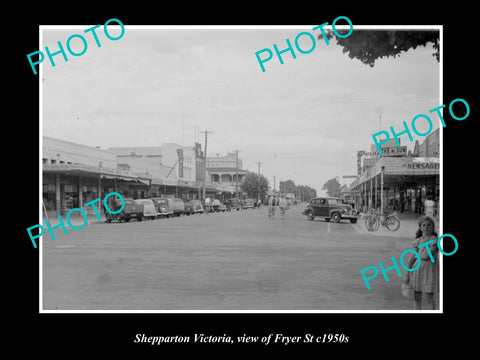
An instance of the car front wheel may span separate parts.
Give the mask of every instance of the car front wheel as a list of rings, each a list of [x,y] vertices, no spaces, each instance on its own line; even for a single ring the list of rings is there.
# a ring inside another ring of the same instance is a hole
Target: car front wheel
[[[338,223],[340,221],[341,217],[339,213],[333,213],[331,218],[334,223]]]
[[[314,214],[312,210],[310,210],[306,213],[308,220],[310,220],[310,221],[314,220]]]

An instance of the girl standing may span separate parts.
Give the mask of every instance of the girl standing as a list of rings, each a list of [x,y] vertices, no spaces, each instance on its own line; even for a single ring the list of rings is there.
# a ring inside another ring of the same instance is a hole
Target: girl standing
[[[421,261],[419,268],[409,273],[405,282],[413,290],[414,310],[418,310],[422,309],[422,297],[424,293],[425,298],[426,308],[430,310],[435,309],[434,293],[438,291],[439,277],[438,255],[437,240],[437,235],[435,231],[435,223],[432,217],[426,216],[422,216],[418,222],[419,228],[416,234],[416,238],[412,243],[413,248],[420,256]],[[418,262],[417,256],[411,256],[408,267],[411,269],[416,267]],[[419,246],[431,240],[434,240],[427,245],[421,247]]]

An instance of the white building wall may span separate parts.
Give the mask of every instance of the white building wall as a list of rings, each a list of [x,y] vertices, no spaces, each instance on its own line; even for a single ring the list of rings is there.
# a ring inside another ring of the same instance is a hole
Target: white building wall
[[[43,136],[42,141],[42,157],[44,162],[49,164],[54,163],[58,164],[63,163],[82,164],[94,166],[99,166],[110,169],[116,169],[117,165],[117,159],[116,154],[96,148],[48,137],[49,136]]]

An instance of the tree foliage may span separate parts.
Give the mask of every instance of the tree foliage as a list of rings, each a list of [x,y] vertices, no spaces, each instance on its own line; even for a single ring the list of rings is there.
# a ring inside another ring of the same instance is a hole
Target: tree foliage
[[[241,185],[241,190],[246,193],[248,197],[256,199],[260,196],[261,200],[265,198],[267,194],[269,184],[267,179],[265,176],[254,173],[250,173],[245,176],[243,181]]]
[[[326,192],[328,196],[335,197],[340,197],[341,195],[341,188],[340,184],[336,178],[333,178],[329,180],[323,185],[322,190],[326,190]]]
[[[308,186],[304,185],[298,185],[297,188],[297,193],[300,200],[304,201],[308,201],[312,198],[317,196],[316,190]]]
[[[316,196],[316,190],[308,186],[302,185],[295,185],[294,181],[290,180],[280,181],[279,185],[279,189],[281,193],[285,194],[290,193],[295,194],[296,198],[297,198],[303,201],[307,201]]]
[[[434,50],[433,56],[439,61],[439,30],[354,30],[351,35],[345,38],[335,37],[337,44],[343,47],[343,53],[347,53],[351,59],[355,58],[367,65],[373,67],[377,59],[391,56],[396,57],[412,48],[415,49],[419,46],[426,46],[427,43],[432,43]],[[335,36],[332,31],[326,31],[326,36],[328,40]],[[340,35],[346,35],[348,30],[337,30]],[[318,39],[324,39],[321,34]]]
[[[291,193],[295,194],[296,188],[295,183],[291,180],[288,180],[284,181],[280,181],[279,186],[279,188],[280,192],[285,194],[287,193]]]

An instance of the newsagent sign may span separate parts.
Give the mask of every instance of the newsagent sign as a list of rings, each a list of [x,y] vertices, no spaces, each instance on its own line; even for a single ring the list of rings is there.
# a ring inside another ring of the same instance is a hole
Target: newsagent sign
[[[439,158],[427,158],[417,157],[419,158],[414,158],[413,157],[412,162],[408,162],[404,164],[403,165],[404,168],[411,170],[439,170],[440,168],[440,163]]]

